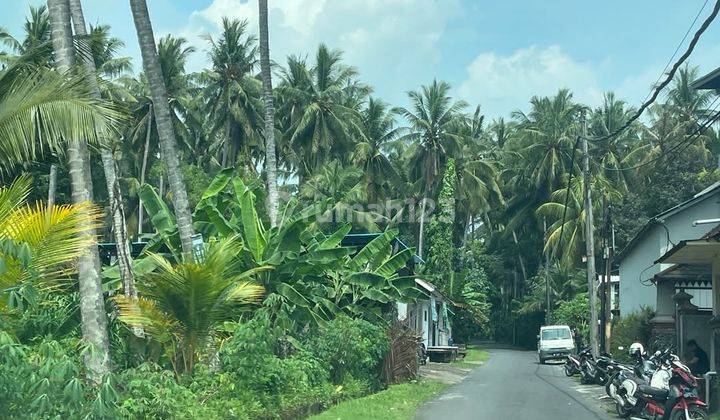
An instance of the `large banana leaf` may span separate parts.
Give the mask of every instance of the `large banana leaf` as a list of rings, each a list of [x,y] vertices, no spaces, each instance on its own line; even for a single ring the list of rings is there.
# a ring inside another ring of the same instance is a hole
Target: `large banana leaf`
[[[138,194],[154,228],[158,234],[150,240],[146,249],[148,250],[157,251],[160,245],[164,244],[175,257],[179,260],[179,236],[176,223],[174,216],[165,203],[158,195],[153,187],[148,184],[144,184],[139,187]]]
[[[255,208],[254,195],[239,178],[234,178],[233,183],[234,189],[241,206],[241,214],[243,229],[245,246],[250,250],[256,262],[262,261],[266,242],[264,236],[264,230]]]
[[[334,248],[340,245],[343,239],[350,231],[352,227],[350,224],[347,224],[329,236],[318,245],[318,249],[322,250]]]
[[[390,277],[394,275],[397,271],[406,266],[407,262],[412,256],[412,251],[409,249],[404,249],[390,258],[383,262],[381,266],[376,270],[377,273],[382,275],[386,277]]]
[[[398,235],[398,229],[392,229],[382,233],[360,250],[351,261],[351,268],[358,270],[364,269],[373,261],[377,261],[378,257],[384,253],[389,253],[392,240]]]

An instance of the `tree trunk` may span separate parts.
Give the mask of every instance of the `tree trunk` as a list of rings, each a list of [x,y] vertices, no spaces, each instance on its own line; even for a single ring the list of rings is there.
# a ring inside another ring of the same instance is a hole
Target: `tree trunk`
[[[270,220],[273,227],[277,225],[278,202],[277,169],[276,148],[274,136],[274,103],[272,87],[272,79],[270,66],[269,49],[268,16],[268,11],[267,0],[258,0],[259,5],[260,58],[261,72],[261,76],[263,84],[263,96],[265,104],[265,123],[264,134],[266,143],[265,148],[266,160],[266,171],[268,194],[267,203]]]
[[[167,93],[159,61],[151,22],[145,0],[130,0],[130,4],[140,47],[143,65],[151,92],[152,101],[154,106],[155,121],[160,142],[161,153],[167,170],[168,179],[182,247],[183,254],[186,259],[192,259],[192,237],[194,233],[189,203],[186,188],[180,168],[177,149],[177,144],[172,123]]]
[[[94,349],[85,353],[84,361],[88,371],[88,378],[97,385],[109,370],[109,342],[107,328],[107,319],[99,274],[95,264],[95,259],[98,253],[96,245],[92,245],[78,260],[78,275],[82,334],[84,339]],[[61,73],[69,72],[73,64],[73,44],[69,4],[67,0],[48,0],[48,7],[52,30],[51,34],[55,56],[55,67]],[[78,204],[90,201],[90,193],[87,187],[87,179],[84,160],[85,156],[81,152],[79,139],[68,139],[67,153],[70,171],[72,196],[73,202]],[[89,229],[87,234],[96,237],[95,229]]]
[[[47,199],[47,208],[51,209],[54,205],[57,185],[57,165],[53,163],[50,167],[49,174],[48,196]]]
[[[151,104],[150,102],[147,116],[148,120],[143,155],[140,177],[140,185],[144,185],[147,168],[147,163],[149,151],[149,146],[151,134],[153,110],[152,102]],[[144,211],[142,200],[138,196],[138,238],[143,233]]]
[[[129,297],[137,297],[134,282],[124,207],[113,155],[108,141],[103,144],[100,151],[106,182],[112,224],[111,228],[114,236],[119,269],[125,295]],[[82,7],[81,0],[69,0],[71,15],[75,34],[81,37],[81,41],[84,45],[84,50],[88,51],[83,60],[86,73],[86,79],[91,90],[91,95],[97,99],[102,99],[96,77],[96,68],[92,57],[89,53],[89,46],[86,39],[87,33]]]
[[[422,199],[421,211],[419,231],[418,246],[418,255],[422,260],[423,254],[424,236],[425,216],[426,204],[427,200],[424,195]]]
[[[523,277],[523,284],[525,284],[528,280],[527,276],[527,272],[524,260],[521,253],[519,251],[518,253],[518,257]],[[513,230],[512,234],[514,242],[516,246],[520,244],[517,238],[516,232]]]
[[[223,148],[221,160],[221,167],[226,168],[228,163],[228,159],[230,151],[231,135],[231,121],[229,115],[227,118],[225,130],[226,132],[226,139]]]

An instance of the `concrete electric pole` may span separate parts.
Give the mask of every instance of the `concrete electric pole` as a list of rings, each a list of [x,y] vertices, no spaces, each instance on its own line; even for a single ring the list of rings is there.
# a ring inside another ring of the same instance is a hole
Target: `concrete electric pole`
[[[596,358],[598,355],[598,323],[597,302],[596,279],[595,257],[594,246],[594,232],[592,206],[591,191],[591,183],[589,165],[589,155],[587,139],[587,124],[584,112],[581,117],[582,131],[581,139],[583,154],[583,185],[586,235],[585,239],[586,243],[587,275],[589,300],[590,318],[590,336],[589,340],[592,353]]]

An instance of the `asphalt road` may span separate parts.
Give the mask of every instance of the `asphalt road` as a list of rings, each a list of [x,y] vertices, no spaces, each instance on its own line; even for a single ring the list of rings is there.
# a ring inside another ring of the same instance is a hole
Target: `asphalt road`
[[[442,395],[421,407],[416,418],[420,420],[493,419],[572,420],[603,420],[611,418],[602,408],[599,397],[605,393],[601,387],[591,386],[582,386],[574,380],[565,376],[561,363],[549,365],[539,365],[536,352],[508,349],[489,349],[490,359],[484,366],[474,369],[464,381],[451,387]]]

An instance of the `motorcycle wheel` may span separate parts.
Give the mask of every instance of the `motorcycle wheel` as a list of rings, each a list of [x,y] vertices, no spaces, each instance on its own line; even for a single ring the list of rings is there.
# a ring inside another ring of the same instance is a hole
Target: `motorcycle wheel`
[[[580,375],[580,383],[584,385],[590,384],[591,382],[591,380],[588,375],[583,368],[582,370],[581,368]]]
[[[566,363],[564,367],[564,369],[566,376],[570,377],[574,375],[575,373],[573,368],[570,364]]]
[[[706,409],[697,405],[693,404],[689,404],[688,411],[689,419],[696,420],[704,420],[708,418],[708,413]],[[685,410],[681,409],[674,409],[671,413],[670,420],[683,420],[686,418],[685,414]]]
[[[631,416],[632,412],[632,408],[628,408],[622,404],[618,402],[616,402],[616,409],[617,415],[621,418],[628,418]]]
[[[616,387],[614,383],[613,378],[611,378],[606,382],[605,387],[606,395],[607,395],[614,398],[614,396],[616,393]]]

